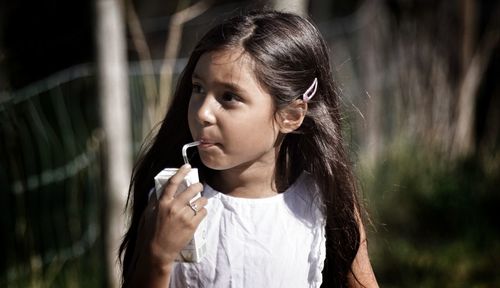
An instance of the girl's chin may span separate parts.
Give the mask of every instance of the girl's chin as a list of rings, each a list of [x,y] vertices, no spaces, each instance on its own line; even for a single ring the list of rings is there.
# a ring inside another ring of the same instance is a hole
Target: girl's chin
[[[216,159],[208,157],[203,157],[203,155],[200,155],[201,162],[208,168],[214,170],[219,170],[217,171],[229,169],[228,168],[228,167]]]

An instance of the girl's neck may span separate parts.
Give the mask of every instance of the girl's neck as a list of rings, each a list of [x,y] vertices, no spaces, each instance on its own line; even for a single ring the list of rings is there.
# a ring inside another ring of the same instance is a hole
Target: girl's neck
[[[273,196],[278,193],[276,188],[275,179],[275,161],[271,161],[267,163],[258,162],[247,165],[242,165],[229,169],[220,171],[216,171],[213,175],[211,186],[216,190],[231,196],[245,198],[263,198]]]

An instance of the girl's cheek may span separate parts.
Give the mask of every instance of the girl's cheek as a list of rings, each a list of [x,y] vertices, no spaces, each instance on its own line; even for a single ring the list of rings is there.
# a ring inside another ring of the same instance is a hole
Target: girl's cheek
[[[194,109],[192,108],[191,101],[190,104],[188,108],[188,125],[191,133],[192,135],[196,126],[195,122],[196,116],[195,112],[194,114]]]
[[[195,120],[196,118],[197,107],[199,107],[198,103],[197,105],[198,100],[197,102],[192,96],[189,102],[188,109],[188,120],[191,122]]]

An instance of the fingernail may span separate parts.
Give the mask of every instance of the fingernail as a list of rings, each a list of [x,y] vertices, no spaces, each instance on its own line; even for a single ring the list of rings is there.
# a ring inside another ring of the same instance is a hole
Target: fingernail
[[[186,170],[191,168],[191,165],[188,163],[185,164],[181,166],[181,169]]]

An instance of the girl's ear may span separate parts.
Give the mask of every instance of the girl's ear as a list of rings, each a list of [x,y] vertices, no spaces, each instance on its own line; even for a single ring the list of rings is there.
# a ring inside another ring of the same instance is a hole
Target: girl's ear
[[[300,127],[303,121],[307,111],[307,103],[301,99],[297,99],[287,106],[279,111],[278,112],[278,119],[279,129],[281,133],[285,134],[290,133],[294,131]]]

